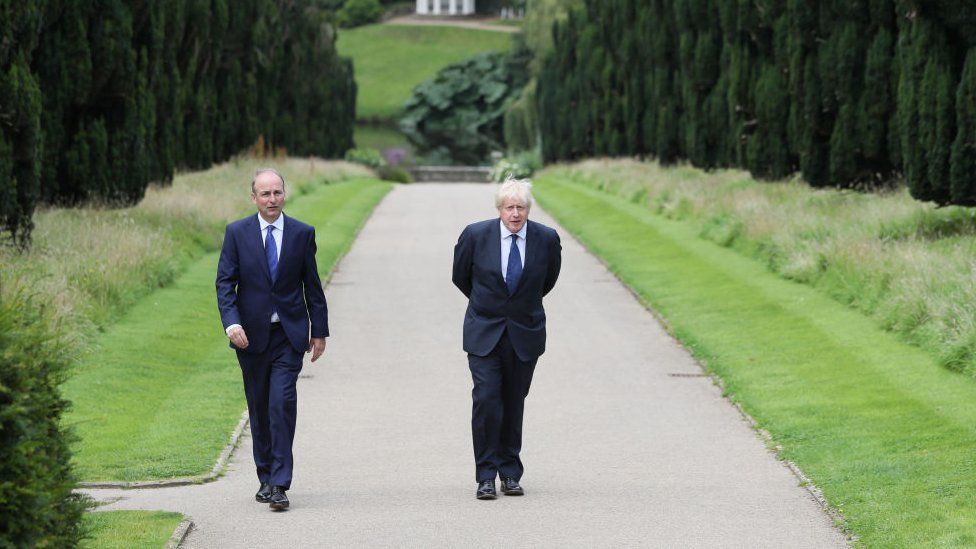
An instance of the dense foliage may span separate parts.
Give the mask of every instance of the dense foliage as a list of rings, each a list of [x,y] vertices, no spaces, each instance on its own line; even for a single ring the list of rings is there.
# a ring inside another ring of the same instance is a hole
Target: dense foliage
[[[340,9],[336,12],[337,23],[344,28],[349,28],[363,25],[375,22],[379,20],[383,13],[383,8],[378,0],[347,0]]]
[[[355,93],[351,63],[336,57],[330,11],[307,4],[280,0],[181,0],[170,2],[43,0],[28,2],[0,0],[0,180],[5,182],[0,193],[0,223],[18,242],[25,243],[31,227],[31,214],[37,202],[71,204],[94,199],[111,203],[131,203],[139,199],[149,181],[169,181],[175,168],[199,168],[229,157],[263,136],[269,146],[298,154],[337,156],[352,145]]]
[[[526,9],[523,25],[523,33],[518,36],[531,55],[529,66],[529,80],[519,96],[508,104],[504,117],[504,131],[506,148],[511,153],[522,151],[537,151],[539,147],[537,84],[541,61],[549,55],[553,47],[551,29],[555,21],[564,21],[571,6],[582,4],[582,0],[531,0],[518,7]]]
[[[525,50],[516,49],[507,55],[493,52],[483,53],[444,68],[431,80],[425,81],[416,87],[412,97],[405,105],[405,113],[400,122],[401,128],[429,161],[433,158],[443,162],[478,164],[485,162],[492,151],[503,150],[503,131],[502,122],[507,102],[515,98],[526,82],[528,57]]]
[[[70,466],[70,453],[66,434],[60,420],[67,405],[57,389],[65,370],[63,345],[52,337],[45,322],[34,306],[17,297],[0,295],[0,355],[4,358],[0,370],[0,547],[74,547],[81,536],[81,517],[86,506],[85,499],[71,493],[76,484]]]
[[[780,178],[798,170],[811,185],[844,187],[883,182],[903,172],[914,197],[943,204],[976,205],[976,14],[967,3],[950,0],[876,0],[807,2],[799,0],[587,0],[553,28],[554,50],[544,63],[540,76],[538,104],[544,156],[548,161],[596,155],[651,155],[666,163],[685,158],[700,167],[740,166],[763,178]]]

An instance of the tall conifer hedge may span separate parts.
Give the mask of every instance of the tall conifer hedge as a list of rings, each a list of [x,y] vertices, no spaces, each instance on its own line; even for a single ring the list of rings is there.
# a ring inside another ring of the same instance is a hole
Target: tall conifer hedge
[[[352,145],[355,91],[351,63],[336,56],[331,15],[311,2],[280,0],[177,0],[162,2],[127,0],[0,0],[0,224],[18,243],[26,243],[35,203],[73,204],[90,200],[124,204],[138,201],[150,181],[168,182],[176,168],[201,168],[230,157],[263,136],[270,147],[284,147],[292,154],[340,155]]]
[[[914,197],[942,204],[976,205],[976,9],[971,2],[940,0],[586,0],[553,30],[555,50],[543,63],[538,86],[538,110],[544,157],[551,161],[593,155],[651,155],[666,163],[685,158],[699,167],[743,167],[762,178],[780,178],[798,170],[811,185],[846,187],[883,182],[903,173]]]

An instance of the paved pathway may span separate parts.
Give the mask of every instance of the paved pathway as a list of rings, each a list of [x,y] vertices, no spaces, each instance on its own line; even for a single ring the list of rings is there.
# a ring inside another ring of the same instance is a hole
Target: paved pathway
[[[417,26],[448,26],[506,33],[516,33],[521,31],[520,27],[502,24],[494,24],[487,22],[491,19],[477,19],[462,17],[430,16],[407,15],[403,16],[394,17],[384,22],[383,24]]]
[[[491,185],[418,184],[398,186],[383,200],[327,288],[333,329],[324,363],[307,364],[300,384],[292,510],[276,514],[252,500],[256,488],[249,437],[245,437],[225,476],[214,483],[188,487],[134,491],[94,490],[99,500],[118,500],[105,509],[163,509],[184,512],[196,522],[185,544],[190,547],[320,546],[405,547],[458,546],[575,546],[844,547],[845,540],[794,475],[769,452],[751,428],[708,378],[669,376],[700,373],[700,369],[604,267],[563,231],[563,275],[547,300],[549,351],[540,359],[526,407],[524,497],[476,501],[470,433],[470,377],[460,345],[464,299],[450,282],[453,243],[465,223],[493,216]],[[537,209],[531,217],[549,224],[553,221]]]

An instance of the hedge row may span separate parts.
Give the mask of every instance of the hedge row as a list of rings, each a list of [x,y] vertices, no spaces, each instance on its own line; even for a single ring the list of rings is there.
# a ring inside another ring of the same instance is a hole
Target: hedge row
[[[71,493],[76,484],[70,468],[70,452],[61,417],[68,404],[59,396],[58,385],[64,375],[66,362],[61,342],[54,339],[36,306],[19,298],[0,294],[0,356],[4,360],[0,369],[0,547],[74,547],[82,534],[81,517],[88,503],[83,497]]]
[[[31,228],[30,217],[36,202],[71,204],[94,199],[112,203],[132,203],[141,198],[149,181],[169,181],[175,168],[201,168],[232,156],[262,136],[271,147],[283,147],[296,154],[340,155],[352,145],[355,91],[350,61],[336,57],[331,12],[306,3],[277,0],[179,0],[169,2],[56,0],[0,0],[0,182],[0,225],[20,242],[25,242]]]
[[[667,163],[685,158],[701,168],[740,166],[763,178],[781,178],[799,170],[811,185],[847,187],[884,182],[903,173],[916,199],[976,206],[976,11],[970,2],[946,0],[827,0],[820,2],[794,0],[587,0],[553,29],[554,51],[544,62],[539,81],[539,108],[544,158],[554,160],[596,155],[652,155]]]

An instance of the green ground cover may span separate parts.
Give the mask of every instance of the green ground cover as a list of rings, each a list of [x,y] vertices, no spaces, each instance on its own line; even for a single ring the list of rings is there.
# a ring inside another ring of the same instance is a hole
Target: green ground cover
[[[416,85],[434,76],[439,69],[483,51],[508,51],[512,37],[506,33],[440,26],[370,25],[353,29],[340,31],[337,46],[340,55],[351,57],[354,63],[355,78],[358,85],[357,119],[389,119],[396,118]]]
[[[354,133],[354,143],[357,148],[363,148],[374,149],[381,152],[387,149],[402,149],[407,153],[404,161],[408,164],[414,163],[418,160],[415,147],[411,144],[406,136],[398,128],[384,125],[357,124]]]
[[[780,455],[797,463],[818,487],[864,546],[963,546],[976,544],[976,457],[976,382],[940,366],[930,354],[883,331],[871,319],[808,286],[775,276],[763,263],[703,238],[695,224],[667,219],[644,206],[561,176],[559,170],[549,170],[536,178],[536,196],[542,205],[668,322],[671,330],[711,372],[722,380],[727,394],[742,405],[781,447]]]
[[[182,514],[169,512],[127,511],[113,511],[111,512],[93,512],[85,514],[84,525],[90,537],[81,543],[81,548],[90,549],[163,548],[183,519]]]
[[[222,334],[214,293],[214,280],[219,252],[211,252],[193,261],[173,283],[140,299],[92,341],[93,352],[86,355],[64,386],[64,393],[74,404],[66,420],[81,438],[75,450],[78,476],[84,480],[140,480],[199,474],[209,471],[245,407],[238,365]],[[368,214],[391,186],[367,178],[314,187],[287,204],[287,213],[317,226],[318,264],[324,278],[350,243]]]
[[[702,237],[761,261],[768,269],[784,278],[801,282],[873,318],[877,325],[930,352],[942,365],[976,376],[976,239],[976,208],[940,207],[912,199],[904,187],[870,193],[811,188],[799,180],[760,183],[739,169],[706,171],[686,166],[671,167],[625,159],[594,159],[549,169],[551,176],[576,182],[630,200],[665,218],[687,221]]]

